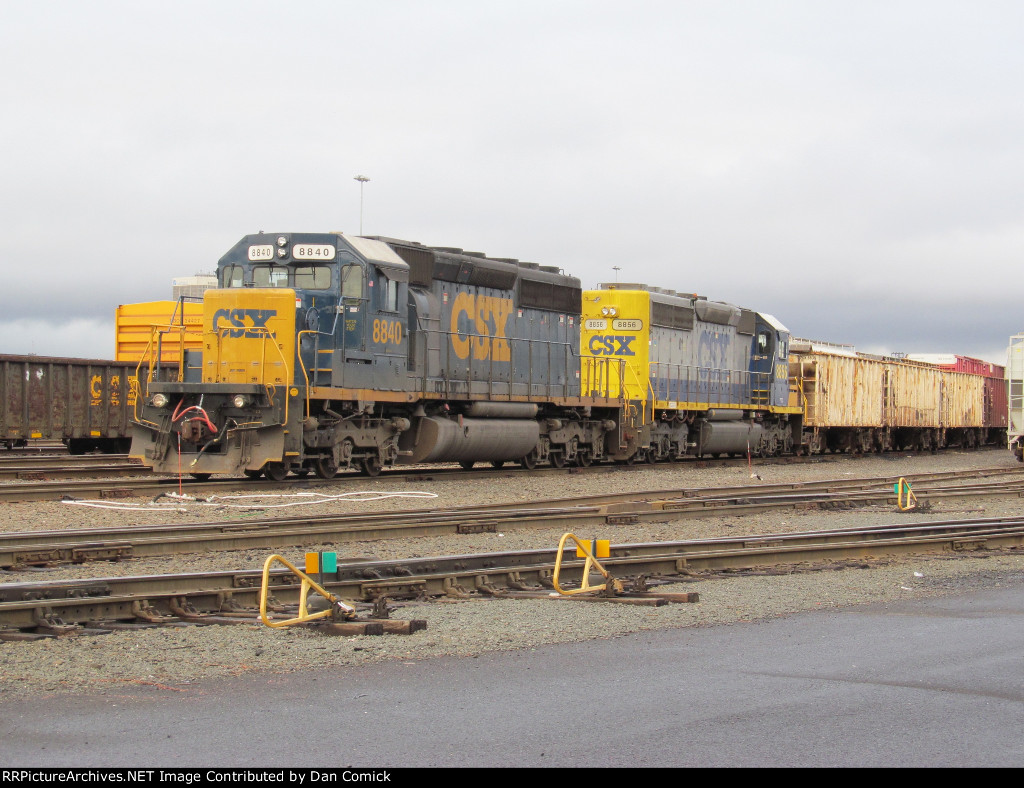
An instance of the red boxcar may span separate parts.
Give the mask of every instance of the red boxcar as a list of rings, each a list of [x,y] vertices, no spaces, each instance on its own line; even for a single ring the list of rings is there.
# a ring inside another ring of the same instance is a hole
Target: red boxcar
[[[974,358],[953,354],[908,354],[907,359],[931,364],[945,370],[950,371],[981,375],[987,377],[1005,379],[1005,367],[1000,365]]]
[[[985,388],[985,404],[984,419],[986,427],[995,428],[1006,428],[1008,424],[1008,397],[1006,380],[986,375]]]

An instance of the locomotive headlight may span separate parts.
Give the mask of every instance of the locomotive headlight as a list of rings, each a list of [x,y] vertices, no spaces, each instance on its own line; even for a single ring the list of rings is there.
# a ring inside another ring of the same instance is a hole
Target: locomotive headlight
[[[602,307],[601,312],[602,315],[607,317],[610,313],[610,311],[608,307]]]
[[[280,247],[277,251],[277,255],[280,259],[285,257],[287,253],[286,249]]]
[[[608,307],[608,315],[612,317],[616,316],[618,313],[616,308],[612,307]]]
[[[153,407],[160,408],[165,408],[169,403],[168,397],[162,393],[158,393],[151,396],[150,403]]]
[[[232,403],[234,407],[240,409],[245,407],[250,404],[250,398],[245,395],[240,394],[233,397]]]
[[[287,244],[287,238],[284,236],[280,236],[277,238],[277,242],[278,246],[283,247]]]

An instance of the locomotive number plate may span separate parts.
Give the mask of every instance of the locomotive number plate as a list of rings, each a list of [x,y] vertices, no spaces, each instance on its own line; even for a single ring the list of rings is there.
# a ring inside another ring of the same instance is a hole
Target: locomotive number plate
[[[643,321],[639,319],[614,319],[612,325],[613,329],[619,331],[640,331],[643,327]]]
[[[253,245],[248,247],[248,257],[249,261],[268,260],[273,259],[274,256],[273,245]]]
[[[602,331],[607,329],[607,321],[602,319],[586,319],[584,325],[584,329],[591,331]]]
[[[305,259],[326,260],[334,259],[336,251],[334,246],[327,244],[297,244],[293,247],[292,252],[294,259],[307,260]]]

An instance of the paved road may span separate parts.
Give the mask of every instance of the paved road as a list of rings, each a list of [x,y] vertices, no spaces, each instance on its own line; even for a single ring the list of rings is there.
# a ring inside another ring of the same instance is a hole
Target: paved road
[[[145,688],[115,696],[7,701],[0,708],[0,762],[6,766],[267,767],[566,766],[1024,766],[1024,585],[951,598],[801,614],[773,621],[649,633],[600,642],[552,646],[525,652],[380,665],[340,671],[211,681],[181,694]]]

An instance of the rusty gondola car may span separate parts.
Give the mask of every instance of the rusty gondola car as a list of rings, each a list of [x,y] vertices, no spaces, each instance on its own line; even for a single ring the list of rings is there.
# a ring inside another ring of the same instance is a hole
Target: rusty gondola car
[[[106,453],[126,453],[130,447],[134,402],[131,381],[136,375],[137,363],[106,360],[18,355],[2,355],[0,359],[0,435],[7,448],[23,446],[30,440],[59,441],[65,443],[71,454],[82,454],[96,451]]]

